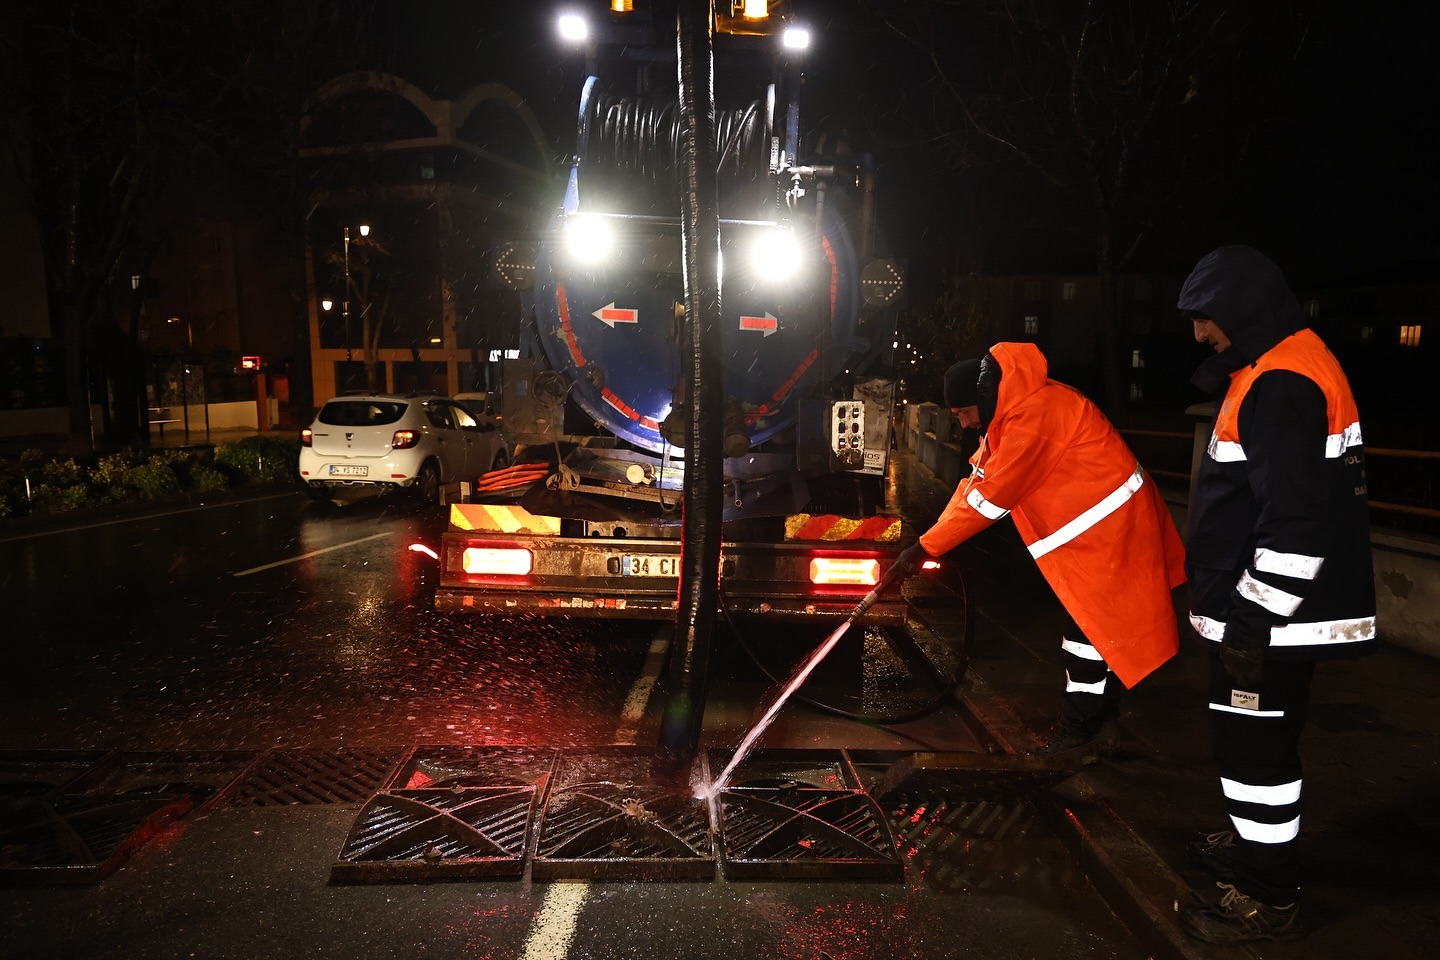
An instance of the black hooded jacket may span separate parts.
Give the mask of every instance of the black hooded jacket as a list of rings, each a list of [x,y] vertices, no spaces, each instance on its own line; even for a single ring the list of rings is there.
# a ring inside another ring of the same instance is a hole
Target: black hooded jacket
[[[1303,312],[1276,265],[1249,246],[1219,248],[1200,261],[1180,291],[1179,309],[1215,321],[1232,345],[1202,363],[1191,382],[1221,399],[1207,453],[1201,457],[1189,514],[1187,569],[1191,585],[1191,622],[1202,636],[1220,642],[1228,629],[1268,642],[1267,656],[1276,659],[1315,659],[1358,656],[1373,650],[1375,605],[1363,446],[1353,396],[1336,360],[1305,324]]]

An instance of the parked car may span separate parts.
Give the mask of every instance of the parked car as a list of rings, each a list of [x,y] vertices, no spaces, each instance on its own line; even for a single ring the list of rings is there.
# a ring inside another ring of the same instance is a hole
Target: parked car
[[[425,502],[438,502],[441,486],[454,481],[472,481],[486,472],[506,466],[509,458],[497,423],[483,424],[461,405],[448,398],[372,394],[335,397],[324,404],[311,425],[301,431],[300,477],[310,495],[326,500],[340,488],[368,487],[414,490]]]

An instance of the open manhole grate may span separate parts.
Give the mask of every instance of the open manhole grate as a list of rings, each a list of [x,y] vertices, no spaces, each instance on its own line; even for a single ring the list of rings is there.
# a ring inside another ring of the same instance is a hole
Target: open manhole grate
[[[652,779],[649,770],[651,756],[638,751],[619,749],[597,753],[562,754],[543,816],[531,873],[536,880],[575,879],[638,880],[713,879],[715,866],[708,805],[685,788]]]
[[[725,876],[738,879],[791,879],[823,877],[898,880],[904,875],[886,819],[877,803],[864,791],[849,758],[841,751],[763,750],[745,758],[718,797]],[[722,769],[729,756],[718,751],[711,759],[711,769]]]
[[[264,754],[231,786],[217,803],[230,807],[246,806],[309,805],[360,803],[369,798],[392,774],[400,754],[399,750],[339,748],[328,750],[300,751],[276,751]]]

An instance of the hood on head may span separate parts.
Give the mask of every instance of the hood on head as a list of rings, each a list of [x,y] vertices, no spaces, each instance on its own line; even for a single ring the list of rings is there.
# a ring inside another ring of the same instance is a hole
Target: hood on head
[[[1177,304],[1179,310],[1196,313],[1215,322],[1248,361],[1253,361],[1276,343],[1306,326],[1303,312],[1279,268],[1259,251],[1247,246],[1236,245],[1217,248],[1200,260],[1183,285]]]
[[[1048,377],[1048,363],[1036,344],[1025,342],[1001,342],[992,346],[989,351],[999,363],[1002,371],[997,406],[997,417],[1044,385]]]

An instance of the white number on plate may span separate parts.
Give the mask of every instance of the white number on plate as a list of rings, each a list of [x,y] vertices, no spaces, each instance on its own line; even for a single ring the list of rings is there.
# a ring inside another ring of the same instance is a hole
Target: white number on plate
[[[628,576],[674,577],[678,575],[678,556],[649,555],[624,555],[621,559],[621,575]]]

